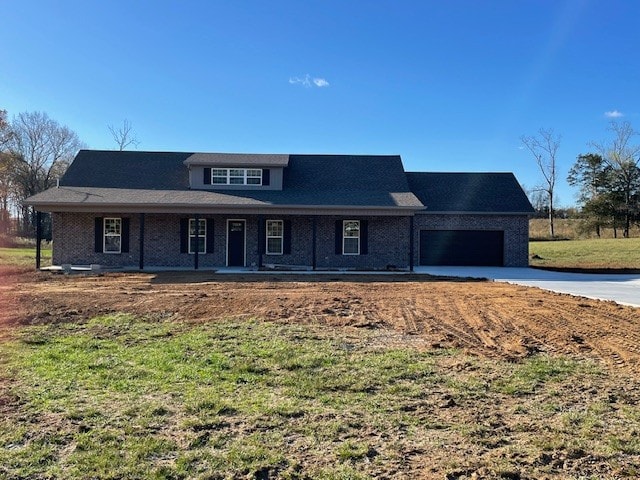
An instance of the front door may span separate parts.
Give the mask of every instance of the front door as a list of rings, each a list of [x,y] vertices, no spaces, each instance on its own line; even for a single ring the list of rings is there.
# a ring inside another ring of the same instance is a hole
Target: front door
[[[245,266],[245,220],[228,220],[227,243],[227,266]]]

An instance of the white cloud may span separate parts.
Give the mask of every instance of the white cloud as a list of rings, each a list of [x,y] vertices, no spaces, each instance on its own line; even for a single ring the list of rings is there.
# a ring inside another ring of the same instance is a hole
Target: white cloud
[[[322,78],[311,77],[308,73],[303,77],[289,77],[289,84],[298,84],[303,86],[307,88],[315,86],[319,88],[328,87],[330,84],[326,79]]]
[[[617,110],[613,110],[611,111],[606,111],[604,115],[608,118],[619,118],[624,116],[625,115],[621,112]]]
[[[307,80],[303,78],[302,79],[298,77],[290,77],[289,79],[289,83],[292,84],[301,84],[308,87],[309,85]]]

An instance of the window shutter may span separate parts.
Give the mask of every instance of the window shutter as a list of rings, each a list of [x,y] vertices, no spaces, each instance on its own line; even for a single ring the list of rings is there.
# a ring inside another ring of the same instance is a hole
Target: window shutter
[[[265,186],[269,186],[270,184],[270,169],[263,169],[262,172],[262,185]]]
[[[121,228],[121,253],[129,253],[129,246],[130,224],[130,218],[122,218],[121,220],[122,224]]]
[[[189,229],[189,218],[180,218],[180,253],[188,253]]]
[[[340,255],[342,254],[343,232],[343,223],[340,219],[335,222],[335,254]]]
[[[102,217],[95,217],[95,230],[94,228],[95,235],[95,245],[94,249],[96,253],[103,253],[103,243],[104,223]]]
[[[206,253],[214,253],[214,219],[206,219],[206,239],[207,237],[206,244]]]
[[[360,254],[368,254],[368,220],[360,220]]]
[[[204,171],[203,177],[203,181],[204,185],[211,185],[212,183],[212,170],[210,167],[206,167],[202,170]]]
[[[291,254],[291,220],[283,220],[283,254]]]

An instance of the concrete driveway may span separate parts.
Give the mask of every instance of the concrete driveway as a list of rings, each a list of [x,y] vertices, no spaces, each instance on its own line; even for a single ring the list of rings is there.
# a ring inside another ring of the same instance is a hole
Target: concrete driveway
[[[640,307],[640,275],[620,274],[588,274],[555,272],[529,268],[481,267],[414,267],[415,272],[444,276],[485,278],[496,281],[540,288],[547,290],[600,300],[611,300],[621,304]]]

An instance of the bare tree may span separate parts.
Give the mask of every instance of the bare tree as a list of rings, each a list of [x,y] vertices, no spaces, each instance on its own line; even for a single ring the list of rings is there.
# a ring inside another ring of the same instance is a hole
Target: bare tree
[[[9,152],[5,150],[12,136],[11,127],[7,119],[7,110],[0,110],[0,234],[5,234],[10,232],[10,210],[13,187],[14,158]]]
[[[624,218],[624,228],[623,233],[624,237],[628,237],[632,218],[637,215],[640,208],[640,144],[633,144],[633,138],[639,135],[627,121],[619,123],[612,120],[608,130],[613,133],[614,137],[611,141],[590,144],[596,149],[612,172],[612,194],[618,194],[621,200],[621,213]]]
[[[57,178],[62,175],[78,150],[83,146],[75,132],[51,119],[43,112],[23,112],[14,117],[11,125],[12,135],[8,143],[9,151],[14,159],[13,180],[15,184],[17,199],[22,212],[23,230],[30,232],[35,223],[34,212],[22,203],[26,198],[53,186]]]
[[[549,232],[552,239],[555,235],[554,228],[554,219],[555,215],[554,206],[554,198],[555,186],[557,179],[557,164],[556,162],[557,152],[560,145],[561,136],[554,133],[553,129],[545,129],[541,128],[536,136],[521,136],[522,143],[533,156],[540,171],[544,179],[544,184],[537,189],[544,192],[546,197],[548,206]]]
[[[546,197],[544,192],[538,188],[534,188],[530,189],[523,185],[522,187],[526,194],[536,213],[535,216],[542,218],[546,215],[547,207],[548,207]]]
[[[137,139],[133,133],[132,126],[130,122],[126,119],[125,119],[122,126],[116,129],[113,125],[108,125],[109,130],[120,151],[124,150],[130,146],[137,147],[140,143]]]
[[[8,144],[11,137],[12,136],[11,127],[7,119],[7,110],[0,110],[0,151],[3,151]]]
[[[11,228],[11,217],[10,213],[15,195],[15,184],[14,180],[15,164],[15,159],[9,152],[0,152],[0,234],[6,234],[10,232]]]

